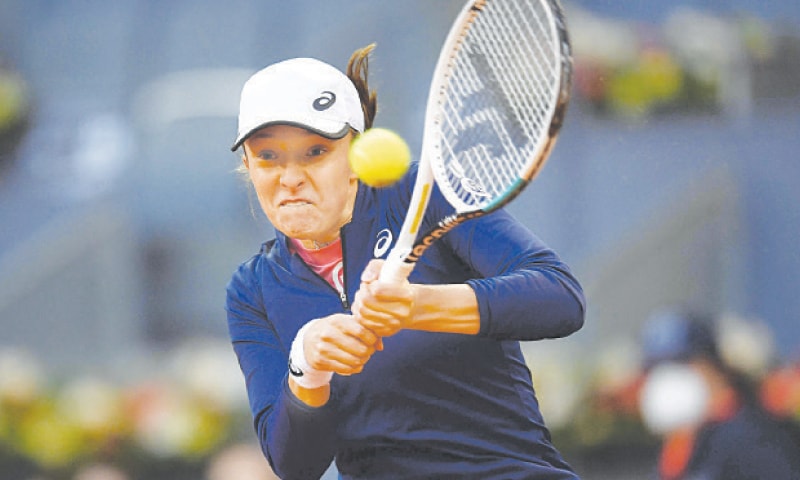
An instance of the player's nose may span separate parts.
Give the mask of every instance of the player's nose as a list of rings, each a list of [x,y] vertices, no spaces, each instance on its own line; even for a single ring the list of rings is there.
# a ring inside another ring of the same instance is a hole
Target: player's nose
[[[307,173],[301,162],[289,161],[282,168],[280,180],[282,186],[289,188],[296,188],[302,185],[305,181],[307,177]]]

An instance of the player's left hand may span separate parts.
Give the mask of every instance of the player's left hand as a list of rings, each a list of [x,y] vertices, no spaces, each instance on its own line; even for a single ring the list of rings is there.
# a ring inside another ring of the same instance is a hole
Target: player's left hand
[[[407,327],[411,324],[415,300],[415,291],[412,285],[406,280],[400,283],[386,283],[378,281],[379,274],[385,260],[373,259],[367,266],[361,276],[361,284],[352,306],[352,313],[362,325],[380,337],[388,337]]]

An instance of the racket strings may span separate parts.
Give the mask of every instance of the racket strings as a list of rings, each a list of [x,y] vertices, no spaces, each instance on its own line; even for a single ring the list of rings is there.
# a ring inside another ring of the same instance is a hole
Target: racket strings
[[[518,63],[522,63],[526,66],[519,73],[528,72],[527,76],[509,84],[517,87],[516,98],[525,103],[518,111],[519,113],[532,112],[535,117],[530,125],[535,128],[530,132],[531,137],[538,135],[541,130],[546,128],[547,104],[543,104],[542,100],[548,98],[555,80],[555,68],[556,56],[552,50],[546,51],[540,39],[543,33],[548,31],[546,25],[542,24],[541,19],[547,12],[525,12],[516,4],[511,5],[519,7],[519,11],[512,13],[504,18],[508,19],[513,25],[507,30],[501,27],[501,31],[509,32],[512,28],[526,33],[532,41],[519,42],[519,50],[510,52],[520,58]],[[525,85],[530,85],[534,90],[533,95],[527,95],[522,90]],[[513,71],[514,64],[510,64],[505,71]],[[506,38],[508,44],[514,44],[514,39]],[[536,25],[521,20],[530,18]],[[529,124],[523,121],[523,125]]]
[[[533,105],[528,103],[545,97],[553,80],[552,54],[548,55],[539,40],[546,27],[541,22],[540,17],[547,14],[539,9],[523,9],[531,6],[512,3],[508,6],[515,11],[501,12],[497,9],[491,11],[492,19],[497,26],[493,30],[485,29],[476,31],[486,44],[498,51],[496,76],[504,76],[503,71],[522,74],[529,73],[526,77],[506,76],[498,85],[506,87],[508,97],[528,104],[520,106],[515,113],[521,113],[526,111],[535,112],[540,109],[541,105]],[[491,34],[499,34],[500,43],[498,48]],[[538,123],[529,126],[542,128],[543,122],[540,115]],[[525,87],[532,88],[534,95],[526,94]],[[511,31],[522,35],[522,39],[518,36],[511,37]],[[521,64],[523,69],[516,69]],[[536,23],[525,22],[529,20]]]
[[[551,26],[551,11],[539,1],[487,1],[484,8],[469,26],[470,30],[451,61],[449,77],[443,90],[439,154],[443,160],[446,185],[459,199],[463,209],[481,207],[503,195],[513,185],[517,183],[536,153],[543,138],[547,136],[559,80],[559,41]]]
[[[543,47],[542,37],[552,44],[552,36],[541,20],[548,12],[543,11],[540,3],[531,4],[505,3],[500,2],[495,9],[488,11],[484,29],[475,29],[476,45],[486,45],[487,50],[494,49],[491,56],[495,61],[492,66],[497,80],[496,86],[504,90],[503,94],[513,108],[507,112],[519,116],[524,113],[533,114],[532,118],[517,118],[518,124],[525,128],[528,138],[535,138],[546,127],[547,105],[541,103],[552,98],[552,89],[555,69],[553,63],[555,56],[552,49],[548,52]],[[514,11],[502,11],[501,6],[509,6]],[[510,32],[518,34],[512,38]]]

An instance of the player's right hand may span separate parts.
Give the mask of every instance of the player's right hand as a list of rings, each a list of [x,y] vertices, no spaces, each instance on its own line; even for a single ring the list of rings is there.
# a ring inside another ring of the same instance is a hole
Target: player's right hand
[[[370,330],[360,324],[352,315],[344,314],[335,314],[312,321],[305,334],[303,346],[306,360],[313,369],[324,371],[331,371],[340,375],[350,375],[360,373],[380,343],[380,339]]]
[[[352,307],[353,314],[362,325],[381,337],[390,337],[411,324],[415,301],[415,291],[407,280],[395,283],[387,283],[379,280],[381,268],[386,264],[383,260],[373,259],[369,263],[362,274],[360,287],[356,294]]]

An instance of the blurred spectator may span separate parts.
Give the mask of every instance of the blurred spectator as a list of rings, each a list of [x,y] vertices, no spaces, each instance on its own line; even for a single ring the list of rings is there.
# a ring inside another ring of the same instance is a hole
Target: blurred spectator
[[[680,312],[668,312],[655,315],[648,320],[642,334],[642,344],[647,377],[641,391],[640,406],[645,425],[664,438],[659,466],[660,479],[671,480],[800,479],[800,430],[792,421],[771,414],[763,407],[752,379],[731,366],[721,354],[715,326],[710,318]]]
[[[0,179],[13,159],[14,154],[28,126],[30,112],[27,95],[27,86],[25,81],[16,71],[5,64],[0,57]]]
[[[792,364],[791,363],[769,372],[761,386],[761,394],[764,407],[771,412],[777,415],[800,419],[800,360]]]
[[[74,477],[74,480],[128,480],[128,476],[123,472],[114,466],[102,464],[93,464],[84,467],[78,470]]]
[[[257,445],[249,444],[237,444],[229,447],[215,456],[209,465],[207,472],[207,480],[275,480],[279,478],[273,474],[269,465]]]

